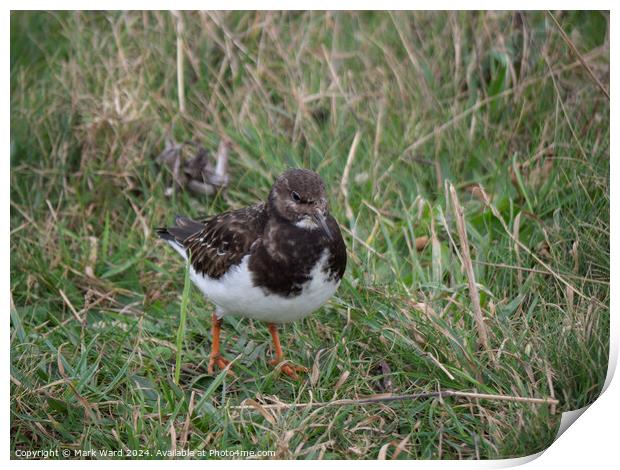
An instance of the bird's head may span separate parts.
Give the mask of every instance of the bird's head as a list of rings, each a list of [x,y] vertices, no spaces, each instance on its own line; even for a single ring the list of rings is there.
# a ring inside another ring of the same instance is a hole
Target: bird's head
[[[324,235],[331,239],[332,235],[327,225],[326,218],[329,214],[328,203],[325,190],[325,186],[320,176],[311,170],[303,169],[289,169],[277,178],[269,195],[269,209],[276,216],[298,227],[309,230],[321,230]]]

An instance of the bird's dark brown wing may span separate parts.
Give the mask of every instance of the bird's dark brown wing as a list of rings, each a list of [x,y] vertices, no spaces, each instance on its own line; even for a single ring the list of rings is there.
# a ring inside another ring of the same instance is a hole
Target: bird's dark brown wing
[[[175,241],[187,251],[191,258],[192,265],[196,272],[206,275],[217,280],[233,266],[239,264],[244,256],[250,253],[253,243],[261,238],[267,218],[264,204],[260,203],[252,206],[220,214],[201,223],[182,218],[177,218],[177,227],[166,229],[166,235],[172,235]]]
[[[340,280],[343,276],[346,269],[347,259],[346,246],[341,234],[340,228],[335,218],[330,215],[327,218],[327,224],[333,236],[333,238],[330,244],[330,251],[329,268],[330,272],[336,279]]]

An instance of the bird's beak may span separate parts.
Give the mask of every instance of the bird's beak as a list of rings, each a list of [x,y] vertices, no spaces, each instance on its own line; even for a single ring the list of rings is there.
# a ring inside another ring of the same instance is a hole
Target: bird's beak
[[[329,240],[333,239],[332,233],[331,232],[327,224],[325,216],[322,212],[317,211],[313,214],[313,218],[318,225],[324,233]]]

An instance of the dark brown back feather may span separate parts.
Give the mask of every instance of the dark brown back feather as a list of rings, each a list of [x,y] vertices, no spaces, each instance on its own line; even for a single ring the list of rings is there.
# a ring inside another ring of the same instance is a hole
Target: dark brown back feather
[[[260,203],[244,208],[220,214],[201,223],[182,217],[176,217],[176,226],[166,229],[166,234],[159,233],[162,238],[171,239],[169,235],[189,252],[193,268],[199,273],[206,275],[217,280],[233,266],[239,264],[244,256],[250,253],[253,244],[262,236],[267,217],[264,203]]]

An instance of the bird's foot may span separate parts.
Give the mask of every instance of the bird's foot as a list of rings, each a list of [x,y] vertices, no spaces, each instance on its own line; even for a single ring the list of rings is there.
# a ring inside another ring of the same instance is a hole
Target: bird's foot
[[[299,378],[297,372],[303,373],[307,373],[308,369],[305,367],[291,363],[287,361],[283,361],[276,359],[270,361],[270,365],[274,366],[282,372],[289,376],[291,379],[296,380]]]
[[[222,370],[226,368],[230,362],[226,359],[219,353],[211,356],[209,361],[207,370],[209,374],[214,374],[214,366]],[[228,372],[229,375],[234,375],[231,369],[229,369]]]

